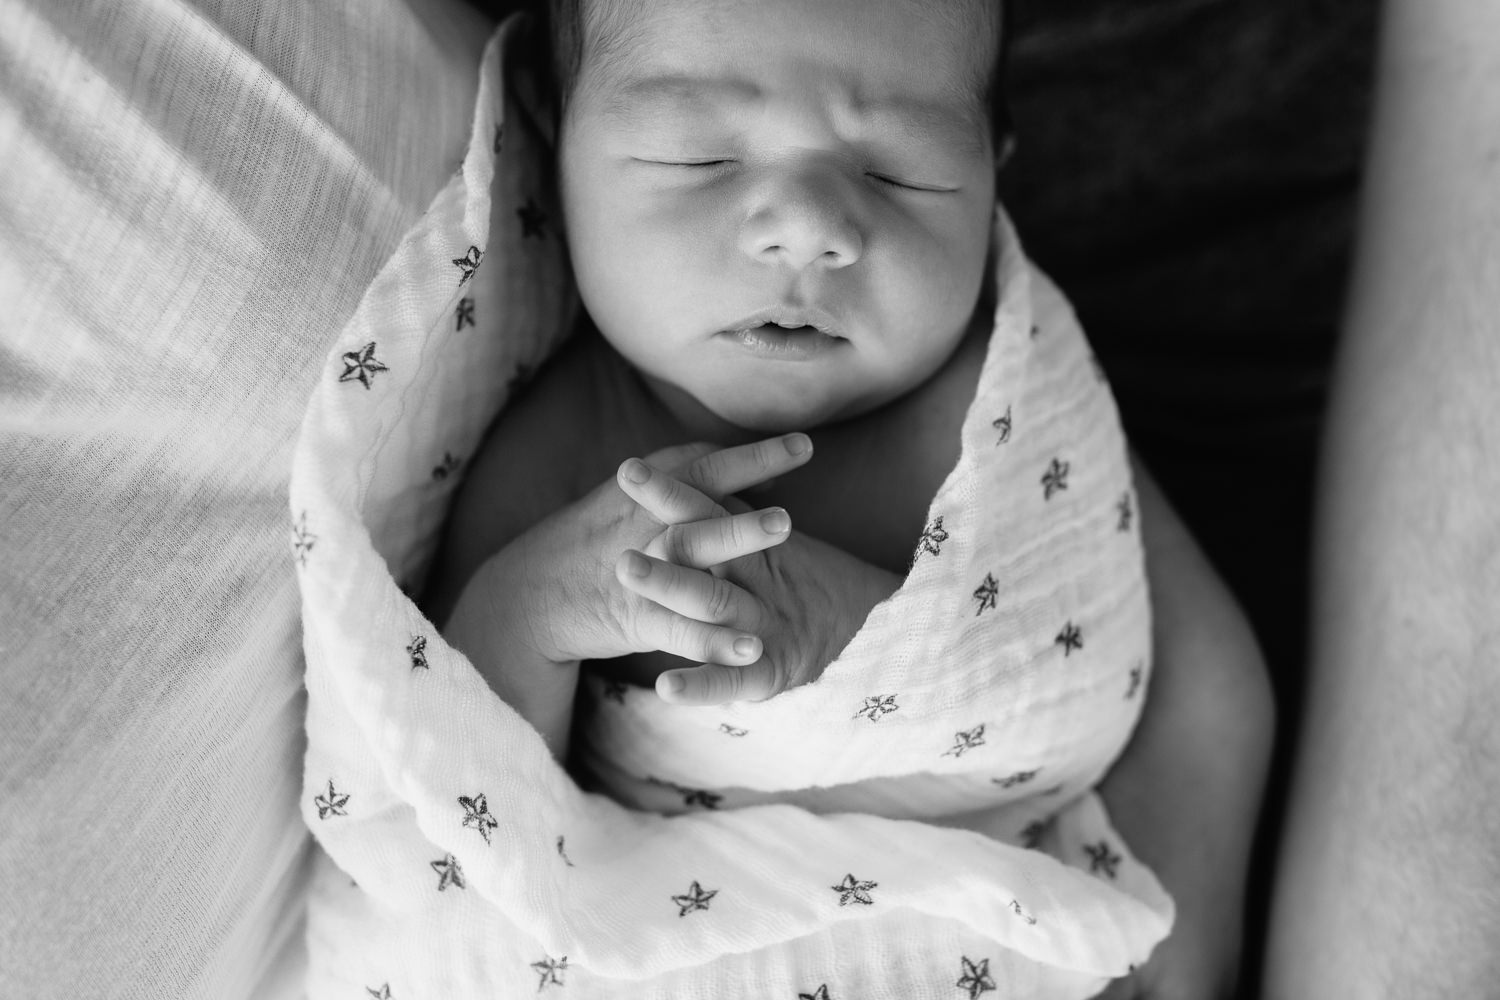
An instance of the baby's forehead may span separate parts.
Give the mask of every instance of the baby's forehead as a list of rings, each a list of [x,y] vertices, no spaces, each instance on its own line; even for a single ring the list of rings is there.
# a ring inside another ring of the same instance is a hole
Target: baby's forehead
[[[573,0],[568,6],[584,11],[581,77],[607,90],[623,90],[646,78],[714,79],[758,63],[770,64],[802,54],[805,62],[825,64],[831,72],[842,68],[850,79],[879,93],[931,100],[940,96],[963,104],[986,102],[999,54],[999,0]]]

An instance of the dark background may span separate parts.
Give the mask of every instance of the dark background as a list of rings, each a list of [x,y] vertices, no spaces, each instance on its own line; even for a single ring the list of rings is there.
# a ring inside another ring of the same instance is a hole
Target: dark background
[[[1002,176],[1002,196],[1031,255],[1071,298],[1111,380],[1128,433],[1252,618],[1286,711],[1295,711],[1304,654],[1309,526],[1314,463],[1351,247],[1359,174],[1370,104],[1377,6],[1373,0],[1017,0],[1009,83],[1019,147]]]

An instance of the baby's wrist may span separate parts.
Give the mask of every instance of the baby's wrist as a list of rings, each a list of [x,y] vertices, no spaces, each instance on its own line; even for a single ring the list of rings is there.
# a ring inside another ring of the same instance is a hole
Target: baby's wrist
[[[487,560],[476,573],[470,587],[477,587],[476,598],[486,620],[486,626],[510,645],[522,647],[530,660],[544,660],[558,665],[579,659],[558,645],[568,639],[568,616],[559,613],[567,610],[550,581],[536,579],[526,570],[536,565],[536,560],[523,551],[523,541],[518,538]]]

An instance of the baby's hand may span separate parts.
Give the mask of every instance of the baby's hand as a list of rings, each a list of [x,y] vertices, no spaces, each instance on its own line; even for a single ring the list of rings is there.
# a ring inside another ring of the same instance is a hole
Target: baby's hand
[[[692,607],[686,615],[669,603],[646,600],[617,584],[616,556],[624,550],[640,550],[693,567],[729,562],[787,539],[786,514],[779,510],[730,514],[710,496],[726,495],[794,469],[805,461],[811,446],[802,434],[723,449],[701,444],[671,448],[650,457],[650,461],[679,468],[672,477],[635,458],[622,464],[614,482],[608,482],[529,530],[500,553],[494,576],[506,583],[506,593],[489,603],[509,619],[522,642],[551,663],[565,663],[659,650],[688,659],[747,664],[760,658],[763,646],[754,633],[731,625],[732,617]],[[643,508],[620,490],[647,490],[654,503]]]
[[[760,640],[756,658],[712,659],[698,666],[665,671],[656,678],[657,694],[669,703],[706,706],[738,700],[762,700],[814,679],[843,649],[875,605],[896,590],[900,578],[804,534],[790,532],[790,519],[779,509],[731,515],[712,497],[683,498],[684,486],[669,474],[630,462],[621,465],[620,487],[656,519],[672,526],[644,551],[626,550],[616,565],[617,580],[630,591],[684,618],[737,630]],[[777,545],[749,547],[735,537],[748,517],[759,517],[761,530],[784,532]],[[717,499],[739,511],[745,508],[733,496],[720,495]]]

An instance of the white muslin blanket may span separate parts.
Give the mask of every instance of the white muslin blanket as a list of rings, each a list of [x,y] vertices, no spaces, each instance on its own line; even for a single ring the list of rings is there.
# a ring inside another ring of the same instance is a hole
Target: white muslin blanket
[[[376,279],[331,354],[304,416],[291,483],[291,540],[302,589],[308,696],[304,815],[325,852],[309,904],[310,996],[401,1000],[548,995],[582,998],[813,998],[1086,997],[1146,958],[1171,927],[1172,903],[1113,829],[1093,788],[1127,741],[1142,702],[1150,658],[1149,609],[1124,441],[1110,396],[1066,303],[1028,264],[1002,215],[996,219],[999,306],[957,465],[937,493],[908,577],[816,682],[762,703],[690,710],[663,706],[652,693],[589,680],[582,762],[609,794],[583,791],[550,757],[537,733],[502,702],[406,596],[434,548],[442,505],[519,370],[537,365],[566,330],[571,307],[564,253],[544,206],[544,159],[500,72],[511,21],[493,39],[483,62],[472,140],[462,167]]]

